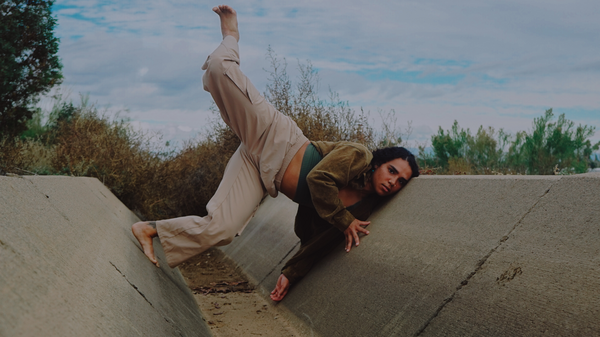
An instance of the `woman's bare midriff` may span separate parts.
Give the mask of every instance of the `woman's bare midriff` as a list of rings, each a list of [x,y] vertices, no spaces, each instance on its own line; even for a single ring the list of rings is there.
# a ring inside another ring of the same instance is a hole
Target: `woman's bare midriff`
[[[283,176],[282,181],[280,185],[280,191],[289,198],[293,200],[295,196],[297,186],[302,164],[302,161],[307,147],[310,143],[308,140],[298,151],[294,156],[292,160],[289,164]]]
[[[280,187],[280,191],[288,197],[293,200],[295,196],[301,169],[303,158],[307,147],[310,143],[308,140],[297,152],[288,166],[283,176]],[[340,190],[338,196],[345,207],[347,207],[360,201],[366,194],[362,191],[358,191],[349,187],[345,187]]]

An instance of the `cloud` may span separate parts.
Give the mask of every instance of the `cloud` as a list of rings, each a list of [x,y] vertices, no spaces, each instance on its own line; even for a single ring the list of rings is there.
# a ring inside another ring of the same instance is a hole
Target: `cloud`
[[[597,19],[600,3],[594,0],[576,0],[571,2],[531,0],[488,2],[469,0],[423,2],[419,1],[372,1],[367,5],[362,1],[297,1],[292,3],[270,0],[235,0],[230,4],[239,12],[241,67],[260,91],[264,91],[268,75],[263,69],[270,67],[265,57],[269,45],[282,57],[287,58],[290,77],[294,80],[297,75],[296,60],[310,60],[321,76],[320,94],[326,98],[330,87],[357,109],[363,107],[368,110],[394,109],[420,128],[419,137],[441,125],[446,128],[456,119],[463,125],[475,129],[482,124],[518,131],[530,127],[532,119],[551,107],[566,113],[568,117],[600,128],[600,89],[598,85],[600,44],[596,43],[600,24]],[[53,8],[59,24],[56,33],[61,39],[60,54],[64,64],[65,86],[75,92],[89,93],[91,101],[128,110],[140,127],[165,129],[165,136],[179,137],[199,132],[210,114],[211,97],[202,88],[200,66],[221,39],[217,16],[209,9],[214,5],[203,1],[157,1],[57,0]]]

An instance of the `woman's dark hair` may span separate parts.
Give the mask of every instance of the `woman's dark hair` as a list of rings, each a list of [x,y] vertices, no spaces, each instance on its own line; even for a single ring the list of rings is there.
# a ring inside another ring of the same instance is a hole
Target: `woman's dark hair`
[[[371,163],[372,166],[379,166],[392,160],[399,158],[405,160],[409,163],[412,173],[411,177],[419,177],[419,169],[415,158],[413,154],[409,151],[403,147],[388,147],[386,148],[377,149],[372,152],[373,156]]]

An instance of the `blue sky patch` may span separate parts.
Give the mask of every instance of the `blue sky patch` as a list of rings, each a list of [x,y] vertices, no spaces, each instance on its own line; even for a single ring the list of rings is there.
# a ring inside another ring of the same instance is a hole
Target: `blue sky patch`
[[[465,60],[461,61],[446,59],[433,59],[421,58],[417,58],[412,62],[417,65],[433,65],[449,67],[455,67],[466,68],[474,64],[474,62]]]
[[[588,109],[577,107],[571,107],[569,108],[557,108],[553,109],[554,116],[557,116],[564,113],[567,119],[574,120],[593,120],[600,121],[600,109]],[[596,135],[600,134],[600,130],[596,129]]]
[[[429,84],[437,85],[450,84],[456,84],[461,80],[465,78],[465,75],[459,74],[455,75],[431,74],[424,75],[424,71],[401,71],[379,70],[359,70],[361,71],[352,72],[360,75],[371,81],[377,82],[383,80],[390,80],[408,83]]]

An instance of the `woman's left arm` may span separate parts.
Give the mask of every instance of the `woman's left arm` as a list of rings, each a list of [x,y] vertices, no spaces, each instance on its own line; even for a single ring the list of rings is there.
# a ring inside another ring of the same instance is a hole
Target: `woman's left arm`
[[[340,189],[346,186],[353,179],[367,171],[372,157],[370,151],[365,147],[359,144],[351,143],[341,143],[326,155],[311,171],[307,176],[307,183],[309,187],[314,207],[320,217],[343,232],[347,230],[356,219],[345,207],[339,197],[339,193]],[[355,231],[361,231],[356,229],[353,225]]]

